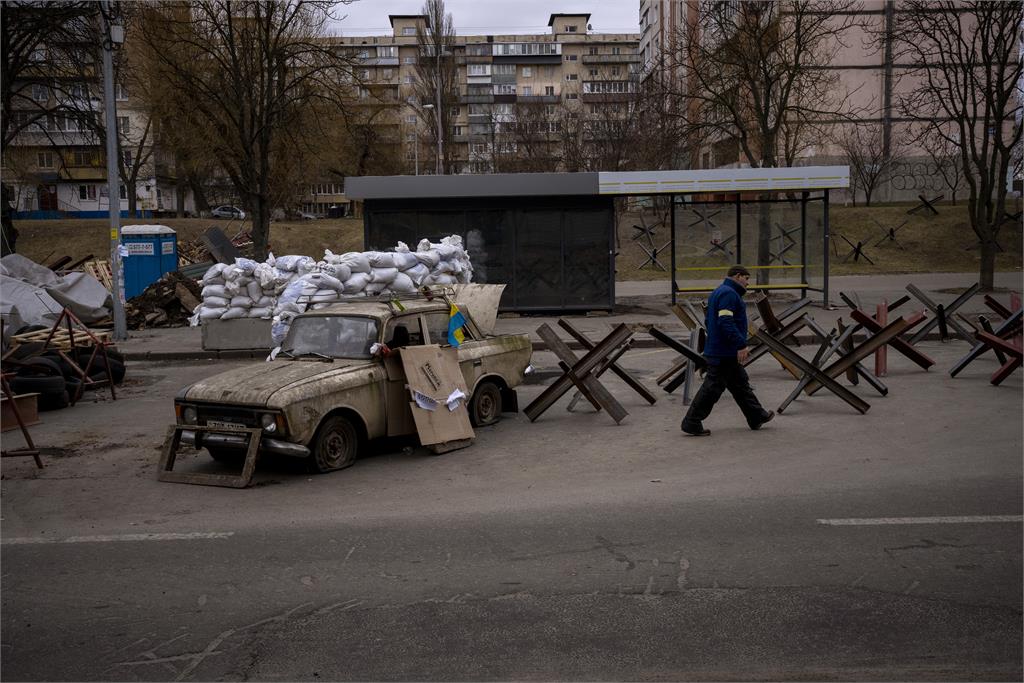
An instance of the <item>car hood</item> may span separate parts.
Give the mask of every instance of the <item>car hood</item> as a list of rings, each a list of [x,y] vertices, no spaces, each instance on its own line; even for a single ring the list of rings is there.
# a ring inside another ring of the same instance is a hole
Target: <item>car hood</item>
[[[373,365],[373,361],[336,359],[332,362],[305,360],[279,360],[257,363],[218,374],[195,383],[186,392],[185,399],[189,401],[202,401],[265,406],[274,393],[298,384],[335,375],[350,373]]]

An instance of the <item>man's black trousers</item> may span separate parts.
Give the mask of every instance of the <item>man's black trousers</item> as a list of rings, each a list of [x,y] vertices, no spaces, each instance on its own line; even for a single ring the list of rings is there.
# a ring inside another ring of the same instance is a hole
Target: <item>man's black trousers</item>
[[[712,409],[727,388],[743,413],[749,426],[754,429],[765,420],[767,413],[761,405],[749,384],[749,378],[745,370],[736,359],[719,359],[717,364],[708,364],[707,375],[699,391],[691,404],[683,422],[683,427],[696,429],[701,426],[701,422],[710,415]]]

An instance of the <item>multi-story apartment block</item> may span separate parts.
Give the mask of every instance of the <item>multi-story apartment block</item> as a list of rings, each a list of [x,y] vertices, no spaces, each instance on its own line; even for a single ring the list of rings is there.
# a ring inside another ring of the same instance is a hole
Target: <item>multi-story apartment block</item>
[[[550,14],[550,34],[456,35],[452,50],[457,69],[458,101],[447,101],[449,126],[440,135],[445,157],[451,160],[444,170],[451,173],[476,173],[578,169],[579,161],[566,153],[566,136],[577,133],[585,157],[588,145],[598,145],[607,120],[628,116],[628,102],[635,96],[640,62],[637,52],[638,34],[599,34],[589,30],[589,14]],[[419,15],[390,15],[393,35],[336,38],[362,62],[357,77],[362,84],[360,96],[367,107],[391,106],[393,112],[375,117],[377,125],[393,127],[401,144],[405,173],[435,173],[437,135],[422,114],[436,105],[416,85],[420,60],[431,59],[430,46],[419,45],[428,17]]]
[[[863,0],[850,6],[836,21],[844,24],[842,35],[834,38],[835,51],[829,64],[814,65],[835,76],[829,103],[818,104],[843,114],[826,116],[814,129],[813,138],[799,148],[796,163],[810,165],[851,164],[848,133],[856,128],[861,146],[885,150],[885,156],[891,160],[884,182],[879,184],[875,198],[882,201],[913,200],[920,193],[951,195],[939,169],[934,150],[929,150],[912,134],[921,121],[900,111],[899,100],[915,88],[921,75],[913,73],[920,65],[910,64],[895,48],[894,28],[899,24],[900,13],[908,10],[903,0]],[[675,91],[685,93],[695,85],[686,83],[686,70],[692,67],[683,45],[691,31],[707,32],[710,24],[706,17],[712,12],[732,16],[738,12],[743,0],[640,0],[640,29],[639,52],[642,58],[644,78],[662,73],[672,80]],[[695,153],[692,164],[697,167],[745,166],[750,161],[720,132]],[[787,0],[780,0],[772,10],[785,13]],[[707,40],[728,40],[728,36],[706,36]],[[874,155],[874,149],[864,149],[862,154]]]

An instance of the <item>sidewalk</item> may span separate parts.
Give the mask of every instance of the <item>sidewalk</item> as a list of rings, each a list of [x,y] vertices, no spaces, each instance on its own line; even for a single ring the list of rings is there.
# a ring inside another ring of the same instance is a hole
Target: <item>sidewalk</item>
[[[576,329],[597,342],[620,323],[653,325],[682,342],[687,334],[685,328],[669,310],[671,289],[667,279],[663,281],[629,281],[616,283],[616,310],[610,313],[598,312],[587,314],[545,315],[501,314],[494,329],[496,334],[529,334],[536,350],[545,349],[535,330],[545,323],[556,329],[559,316],[569,319]],[[821,293],[811,292],[812,305],[805,310],[826,330],[833,328],[840,317],[849,322],[849,310],[839,297],[839,292],[857,296],[865,310],[874,311],[875,306],[883,300],[892,301],[906,294],[905,286],[912,282],[937,303],[947,305],[956,299],[960,292],[977,281],[977,273],[914,274],[871,276],[843,276],[830,278],[830,308],[823,308]],[[202,350],[201,329],[197,328],[157,328],[129,332],[129,339],[118,343],[118,348],[131,360],[264,359],[269,350],[227,351]],[[1022,272],[996,273],[995,286],[1000,289],[1022,290]],[[983,302],[983,295],[975,295],[957,311],[966,316],[990,312]],[[798,300],[793,293],[772,296],[776,312],[781,310]],[[652,347],[660,344],[646,334],[637,333],[634,347]],[[923,309],[923,305],[913,299],[898,310],[899,314]],[[995,298],[1008,304],[1008,294],[996,292]],[[799,336],[801,342],[810,341],[810,336]],[[570,346],[580,348],[574,341]],[[563,330],[559,335],[568,338]]]

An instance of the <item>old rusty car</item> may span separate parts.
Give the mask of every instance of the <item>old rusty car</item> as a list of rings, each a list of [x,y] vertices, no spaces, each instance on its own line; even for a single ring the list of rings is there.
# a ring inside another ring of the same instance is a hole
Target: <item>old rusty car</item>
[[[182,427],[182,442],[206,450],[217,460],[239,459],[245,451],[247,437],[237,434],[187,430],[187,426],[262,428],[259,452],[307,458],[312,471],[325,472],[351,466],[367,440],[416,434],[405,373],[396,353],[385,356],[373,353],[379,343],[393,349],[422,344],[448,345],[449,305],[443,298],[396,301],[341,302],[297,316],[274,359],[214,375],[181,390],[175,400],[176,423]],[[469,393],[468,406],[471,422],[478,427],[496,422],[502,412],[518,410],[515,388],[522,382],[531,358],[531,344],[527,335],[492,335],[500,289],[469,304],[458,303],[468,319],[464,341],[457,347],[458,362]]]

